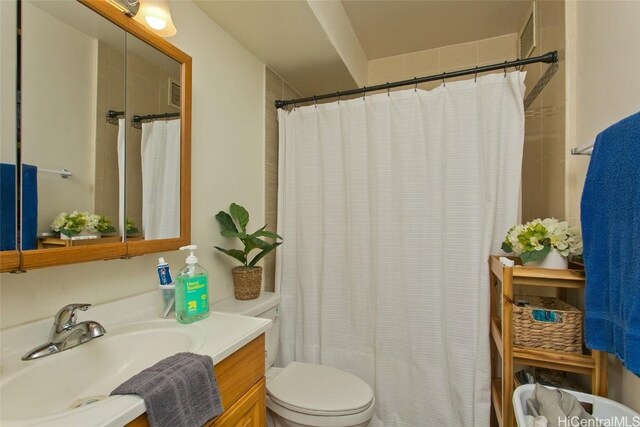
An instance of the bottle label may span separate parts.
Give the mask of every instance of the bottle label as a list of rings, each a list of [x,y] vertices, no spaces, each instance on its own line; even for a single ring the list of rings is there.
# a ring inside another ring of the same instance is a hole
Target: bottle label
[[[201,313],[208,312],[209,308],[207,292],[207,279],[204,275],[200,277],[190,278],[185,281],[185,292],[186,314],[188,316],[193,316]]]
[[[173,284],[172,283],[172,279],[170,274],[169,265],[167,264],[160,264],[157,269],[158,271],[159,283],[164,286]]]

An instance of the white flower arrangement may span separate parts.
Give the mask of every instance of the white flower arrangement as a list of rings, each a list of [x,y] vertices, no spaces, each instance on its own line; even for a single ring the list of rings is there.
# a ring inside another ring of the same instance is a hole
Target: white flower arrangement
[[[91,233],[109,233],[115,231],[109,219],[104,216],[82,211],[74,211],[69,214],[62,212],[54,219],[50,226],[54,231],[63,233],[68,236],[76,235],[84,231]]]
[[[546,218],[543,220],[539,219],[535,219],[529,222],[512,227],[508,232],[502,245],[502,249],[506,252],[513,252],[522,259],[523,263],[540,260],[544,258],[552,249],[556,249],[563,257],[582,254],[582,241],[580,233],[577,227],[570,227],[568,223],[563,221],[561,222],[554,218]]]

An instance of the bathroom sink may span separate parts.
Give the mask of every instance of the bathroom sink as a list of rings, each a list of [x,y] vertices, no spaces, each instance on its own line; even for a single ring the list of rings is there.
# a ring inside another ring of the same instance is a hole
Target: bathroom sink
[[[39,359],[26,362],[17,357],[3,360],[2,375],[0,386],[2,420],[24,420],[59,415],[85,405],[98,405],[119,397],[108,398],[110,392],[121,383],[142,370],[175,353],[188,351],[196,353],[206,339],[202,328],[181,325],[174,321],[154,320],[107,328],[107,335],[66,351]]]

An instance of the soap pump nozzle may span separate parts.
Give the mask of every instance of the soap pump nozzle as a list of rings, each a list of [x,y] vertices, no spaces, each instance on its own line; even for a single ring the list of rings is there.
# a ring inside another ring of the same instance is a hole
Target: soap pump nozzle
[[[185,246],[178,248],[181,250],[188,250],[190,251],[190,255],[188,256],[186,260],[186,264],[197,264],[198,260],[196,256],[195,255],[195,250],[197,250],[197,245],[187,245],[189,246]]]

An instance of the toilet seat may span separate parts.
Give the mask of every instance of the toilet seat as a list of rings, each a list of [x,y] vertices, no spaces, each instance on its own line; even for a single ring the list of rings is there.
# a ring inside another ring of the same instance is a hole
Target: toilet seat
[[[368,384],[356,376],[332,367],[298,362],[292,362],[267,383],[267,394],[271,401],[280,406],[296,413],[317,416],[331,416],[338,417],[359,414],[365,411],[372,406],[374,399],[373,391]]]

